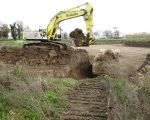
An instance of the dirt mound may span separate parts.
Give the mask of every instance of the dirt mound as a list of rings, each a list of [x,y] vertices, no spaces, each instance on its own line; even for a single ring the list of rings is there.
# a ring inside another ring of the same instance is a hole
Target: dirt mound
[[[114,54],[116,53],[114,53],[110,50],[108,50],[103,53],[99,53],[94,57],[93,64],[93,73],[96,75],[109,74],[113,74],[111,73],[110,73],[110,69],[113,69],[110,67],[114,67],[112,66],[117,63],[119,58],[117,58],[119,57]]]
[[[99,53],[95,56],[94,60],[97,61],[106,61],[117,60],[118,58],[117,54],[116,56],[115,53],[112,52],[114,51],[107,49],[109,50],[107,50],[103,53]]]
[[[148,71],[149,68],[150,70],[150,54],[147,54],[145,61],[143,63],[137,71],[143,73],[147,73]]]
[[[14,64],[19,64],[32,67],[31,68],[31,69],[36,67],[36,70],[41,72],[41,70],[44,71],[45,68],[46,72],[51,72],[52,74],[52,76],[59,77],[70,76],[76,78],[83,78],[88,77],[92,75],[92,70],[91,72],[92,67],[89,61],[87,52],[84,50],[79,49],[75,49],[68,47],[68,49],[66,50],[57,50],[45,48],[34,48],[32,47],[27,49],[23,48],[16,48],[4,47],[0,49],[0,61],[1,61],[7,64],[11,64],[16,65]]]
[[[33,66],[48,65],[61,65],[65,64],[69,62],[69,51],[61,51],[61,52],[51,49],[34,48],[30,48],[26,49],[22,48],[15,48],[3,47],[0,51],[0,60],[6,63],[11,64],[16,64],[20,63],[21,64]]]
[[[147,54],[147,55],[144,62],[143,63],[138,69],[136,72],[129,76],[130,78],[131,79],[135,78],[139,77],[137,78],[143,77],[143,75],[148,73],[150,70],[150,54]]]
[[[86,42],[87,39],[83,33],[81,29],[79,29],[77,28],[68,35],[72,38],[73,38],[76,46],[81,46],[85,45],[87,41]]]

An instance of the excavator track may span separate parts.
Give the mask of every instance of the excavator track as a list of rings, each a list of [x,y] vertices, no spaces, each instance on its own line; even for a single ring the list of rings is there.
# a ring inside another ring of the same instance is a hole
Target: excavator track
[[[49,49],[62,50],[66,50],[67,49],[67,45],[62,43],[56,42],[45,40],[40,40],[43,42],[38,42],[26,44],[22,47],[26,49],[28,48],[32,48],[30,47],[35,48],[45,48],[45,47]]]

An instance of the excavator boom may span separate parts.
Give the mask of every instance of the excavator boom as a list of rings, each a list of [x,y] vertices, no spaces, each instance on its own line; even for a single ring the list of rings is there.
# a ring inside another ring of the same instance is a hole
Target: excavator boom
[[[58,28],[59,30],[59,25],[62,21],[78,17],[83,16],[85,23],[86,23],[87,37],[90,43],[91,41],[92,43],[93,38],[94,40],[93,35],[92,29],[93,23],[93,9],[91,5],[89,4],[91,3],[87,3],[82,5],[81,5],[70,9],[59,12],[53,17],[49,23],[45,32],[47,36],[48,39],[51,40],[55,40],[55,38]],[[79,9],[83,6],[87,6],[86,7],[85,9]]]
[[[47,29],[43,30],[43,35],[46,35],[47,39],[45,40],[41,39],[43,40],[40,40],[46,42],[43,44],[38,43],[40,44],[35,43],[37,44],[31,43],[33,44],[28,44],[24,45],[25,48],[31,46],[38,45],[42,45],[40,46],[46,45],[47,42],[49,46],[50,45],[55,46],[66,48],[64,44],[60,43],[60,44],[53,41],[56,39],[56,34],[59,28],[59,24],[63,21],[75,18],[82,16],[83,16],[84,20],[86,24],[87,35],[86,40],[87,38],[86,42],[87,41],[86,45],[88,45],[94,40],[92,31],[93,21],[93,9],[89,2],[86,3],[82,5],[78,6],[62,11],[59,12],[52,18],[47,27]],[[83,9],[81,9],[82,6],[87,6]]]

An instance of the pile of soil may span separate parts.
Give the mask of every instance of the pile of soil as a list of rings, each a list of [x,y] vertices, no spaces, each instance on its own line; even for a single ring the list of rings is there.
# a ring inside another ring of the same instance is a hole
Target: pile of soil
[[[150,68],[150,54],[147,54],[145,61],[143,63],[137,71],[143,73],[143,74],[147,73]]]
[[[110,72],[111,68],[112,70],[115,63],[116,65],[119,59],[118,56],[115,55],[111,50],[107,50],[106,52],[102,54],[103,53],[98,53],[94,58],[93,62],[92,66],[93,64],[93,73],[98,76],[100,75],[107,74],[111,75],[114,73]]]
[[[132,79],[135,78],[139,78],[146,74],[150,71],[150,54],[147,54],[147,55],[144,62],[143,63],[138,69],[136,72],[129,76],[131,80]]]
[[[106,61],[117,60],[118,58],[119,57],[112,52],[114,51],[107,49],[109,50],[106,50],[104,54],[100,53],[97,54],[94,59],[96,61]]]
[[[42,71],[43,72],[44,70],[45,69],[50,70],[53,70],[51,71],[45,71],[53,73],[52,76],[59,77],[69,76],[72,77],[79,79],[81,78],[85,78],[91,76],[92,72],[92,67],[89,61],[88,54],[85,50],[78,49],[74,49],[69,47],[68,48],[67,50],[60,50],[45,48],[36,48],[32,47],[27,49],[23,48],[18,48],[4,47],[0,49],[0,61],[4,62],[3,63],[16,65],[17,64],[28,66],[35,69],[36,68],[34,67],[39,68],[40,72]],[[44,69],[42,69],[40,68],[44,68]]]
[[[77,28],[69,34],[70,37],[74,39],[75,44],[77,47],[82,46],[87,43],[87,39],[85,35],[83,33],[81,29]]]
[[[67,51],[62,51],[60,52],[56,50],[52,49],[35,48],[34,47],[26,49],[24,48],[18,48],[2,47],[0,51],[0,61],[3,61],[4,63],[11,64],[20,64],[34,66],[40,66],[57,65],[64,65],[68,63],[69,61],[69,54],[70,54],[69,50]]]

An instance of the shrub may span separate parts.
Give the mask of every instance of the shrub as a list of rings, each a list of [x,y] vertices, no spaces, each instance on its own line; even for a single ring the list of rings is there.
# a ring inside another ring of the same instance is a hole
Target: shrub
[[[22,66],[18,65],[16,65],[13,70],[12,73],[14,75],[17,77],[21,77],[24,73]]]

